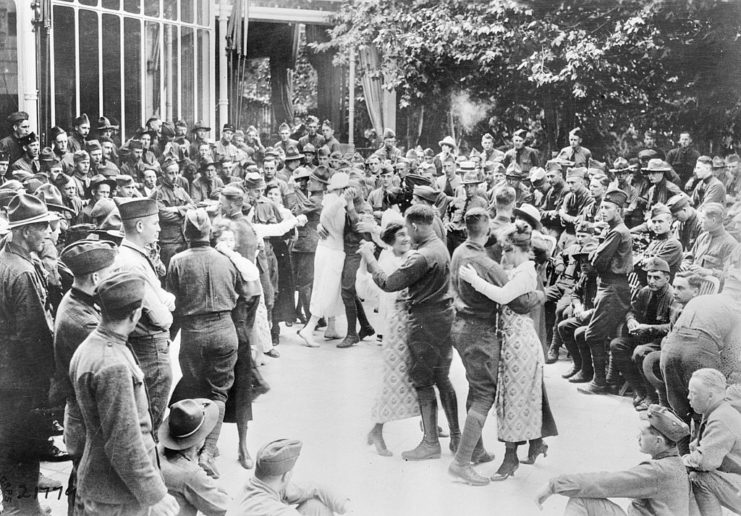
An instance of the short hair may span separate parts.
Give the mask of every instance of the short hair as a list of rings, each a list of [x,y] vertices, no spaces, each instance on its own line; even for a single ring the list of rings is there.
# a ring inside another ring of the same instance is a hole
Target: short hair
[[[679,137],[680,137],[684,134],[686,134],[691,140],[691,135],[689,131],[687,130],[681,130],[679,133]]]
[[[675,446],[676,442],[672,440],[657,429],[653,426],[647,423],[648,431],[653,435],[662,438],[667,446]]]
[[[432,225],[435,213],[432,207],[424,204],[417,204],[410,206],[406,212],[406,221],[410,223],[424,225]]]
[[[703,368],[695,371],[692,375],[691,379],[696,379],[713,392],[718,393],[725,392],[727,385],[726,377],[721,372],[716,369],[710,368]]]
[[[698,274],[691,271],[681,271],[676,273],[675,278],[679,277],[680,278],[686,279],[690,287],[700,290],[703,284],[703,278]]]
[[[316,116],[312,115],[309,115],[306,120],[307,125],[308,124],[310,124],[314,123],[319,124],[319,120]]]
[[[267,193],[274,189],[279,189],[279,185],[274,183],[267,185],[264,191],[264,195],[267,196]]]
[[[396,234],[405,227],[401,223],[397,222],[391,222],[382,230],[380,237],[383,242],[390,246],[393,245],[396,238]]]
[[[322,126],[325,126],[331,129],[333,129],[333,126],[331,121],[327,119],[326,119],[322,122]]]
[[[733,163],[741,161],[741,159],[738,154],[734,153],[725,157],[726,162],[731,163]]]
[[[211,241],[214,245],[222,235],[226,232],[235,232],[235,226],[233,222],[228,219],[218,219],[218,221],[213,224],[211,234]]]
[[[515,189],[509,186],[504,185],[497,188],[494,193],[495,206],[499,209],[500,208],[505,208],[509,207],[515,203],[516,198],[516,194]]]
[[[487,211],[482,208],[472,208],[465,213],[465,224],[469,236],[478,237],[485,235],[490,225],[490,217]]]

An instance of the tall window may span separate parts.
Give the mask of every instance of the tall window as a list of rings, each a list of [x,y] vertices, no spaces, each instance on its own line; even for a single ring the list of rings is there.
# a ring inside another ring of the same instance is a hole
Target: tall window
[[[18,110],[18,68],[17,45],[17,25],[15,0],[0,0],[0,73],[2,77],[0,84],[0,112],[9,113]]]
[[[52,120],[57,125],[67,128],[78,114],[86,113],[95,127],[98,116],[104,115],[117,121],[122,127],[122,139],[127,138],[151,116],[174,121],[183,118],[190,126],[199,118],[209,119],[213,110],[211,84],[213,61],[210,46],[212,31],[212,2],[207,0],[53,0]],[[0,0],[0,60],[4,60],[3,37],[3,6],[14,6],[13,0]],[[0,83],[0,103],[3,92]]]

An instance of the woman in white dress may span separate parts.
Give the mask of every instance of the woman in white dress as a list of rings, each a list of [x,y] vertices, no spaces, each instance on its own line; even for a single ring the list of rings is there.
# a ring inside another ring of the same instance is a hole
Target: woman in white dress
[[[332,318],[344,313],[344,306],[341,299],[341,277],[345,258],[343,237],[346,215],[346,204],[353,201],[352,193],[345,194],[349,184],[349,176],[342,172],[337,172],[332,176],[322,203],[323,208],[320,217],[320,225],[327,232],[327,237],[320,239],[316,250],[314,278],[310,303],[311,318],[307,324],[298,334],[310,348],[320,346],[313,338],[313,333],[321,317]]]
[[[385,326],[382,346],[383,365],[380,388],[374,403],[371,414],[374,425],[367,438],[367,442],[374,445],[378,454],[384,456],[391,456],[383,438],[383,425],[387,422],[413,417],[419,415],[419,409],[416,392],[409,377],[408,370],[409,351],[407,345],[407,333],[408,311],[405,291],[388,293],[381,291],[379,303]],[[379,257],[379,264],[387,274],[391,274],[403,264],[411,250],[411,241],[402,222],[390,222],[381,234],[381,239],[388,247],[382,251]]]
[[[537,273],[534,262],[530,260],[531,248],[531,228],[519,222],[504,229],[500,240],[503,244],[503,263],[513,265],[509,282],[501,288],[489,283],[480,277],[472,267],[468,266],[461,269],[459,277],[470,284],[478,291],[502,306],[500,325],[503,337],[495,403],[498,427],[498,438],[505,442],[506,450],[504,461],[493,477],[494,481],[503,480],[514,474],[519,465],[517,446],[525,441],[529,441],[528,459],[524,463],[532,464],[540,453],[546,456],[548,447],[543,441],[543,437],[557,435],[556,427],[548,404],[543,382],[544,353],[531,316],[518,314],[505,305],[521,295],[537,290]]]

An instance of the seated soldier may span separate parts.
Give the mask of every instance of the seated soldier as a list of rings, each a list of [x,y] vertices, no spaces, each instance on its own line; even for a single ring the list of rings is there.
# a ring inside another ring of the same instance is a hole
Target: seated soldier
[[[591,381],[593,377],[593,370],[591,353],[584,337],[584,333],[594,311],[594,303],[597,290],[597,273],[589,260],[589,256],[598,245],[594,242],[586,245],[573,257],[580,265],[580,276],[573,293],[570,310],[567,317],[558,324],[557,332],[571,356],[573,361],[573,366],[571,370],[561,376],[573,383],[586,383]]]
[[[690,474],[690,478],[698,506],[702,515],[722,515],[722,506],[736,513],[741,512],[741,414],[726,399],[726,377],[716,369],[704,368],[694,372],[689,383],[689,402],[695,412],[702,415],[702,421],[690,444],[690,453],[681,457],[684,465],[693,470]]]
[[[588,222],[582,222],[576,226],[576,242],[557,255],[554,261],[554,271],[557,277],[553,285],[546,288],[546,307],[547,313],[554,313],[554,318],[550,323],[552,327],[551,343],[547,353],[545,363],[549,364],[557,361],[560,349],[563,342],[558,331],[558,325],[564,320],[572,317],[572,307],[573,292],[577,281],[580,277],[579,263],[575,255],[581,252],[584,246],[591,243],[596,244],[593,230]]]
[[[626,514],[624,510],[608,498],[632,498],[627,514],[633,515],[689,515],[692,496],[687,472],[677,451],[675,442],[689,434],[688,426],[667,409],[653,404],[648,410],[648,423],[642,427],[638,437],[640,451],[652,457],[629,470],[616,472],[599,472],[562,475],[551,479],[536,495],[536,503],[542,510],[542,505],[553,493],[570,497],[564,515],[584,515],[616,516]]]
[[[292,482],[293,469],[301,451],[302,443],[297,440],[281,439],[268,443],[259,450],[256,458],[255,473],[240,493],[228,512],[233,515],[270,516],[310,515],[323,516],[330,516],[352,512],[349,499],[335,495],[330,490],[314,486],[300,486]]]
[[[660,258],[650,258],[645,266],[649,285],[640,289],[631,301],[631,308],[625,316],[627,333],[612,340],[610,346],[614,364],[634,391],[633,403],[636,409],[641,411],[648,409],[646,381],[642,373],[643,360],[647,354],[660,349],[660,341],[669,331],[670,307],[673,301],[673,293],[669,280],[669,265]]]
[[[651,231],[652,236],[647,247],[643,252],[643,263],[636,263],[637,266],[643,266],[651,257],[657,257],[667,262],[670,270],[670,280],[673,280],[674,276],[679,270],[683,258],[682,245],[680,241],[672,235],[672,226],[673,218],[670,209],[665,205],[660,203],[653,206],[649,213],[648,227]],[[641,286],[646,286],[645,267],[642,267],[638,274]]]
[[[698,211],[703,231],[697,238],[694,245],[682,264],[681,269],[691,271],[701,275],[712,275],[718,277],[722,276],[725,263],[739,244],[728,232],[724,226],[724,222],[726,214],[726,207],[720,204],[711,202],[703,205]]]
[[[203,446],[206,438],[216,425],[219,415],[219,408],[213,401],[206,399],[185,399],[172,405],[168,416],[159,429],[159,441],[163,448],[160,458],[162,476],[169,493],[176,499],[180,507],[180,515],[195,515],[198,511],[209,516],[224,515],[230,500],[228,494],[215,483],[198,464],[199,451]]]
[[[690,300],[699,295],[700,289],[702,285],[700,276],[689,272],[680,272],[675,277],[672,285],[674,294],[674,301],[670,309],[669,332],[681,314],[685,306]],[[661,371],[660,365],[661,349],[650,352],[643,360],[643,375],[647,382],[646,400],[649,404],[658,403],[669,408],[666,389]],[[666,338],[661,340],[662,348]]]

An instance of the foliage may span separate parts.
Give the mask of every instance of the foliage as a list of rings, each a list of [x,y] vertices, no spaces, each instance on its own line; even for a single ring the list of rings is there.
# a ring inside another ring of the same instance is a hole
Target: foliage
[[[705,150],[713,142],[716,152],[723,139],[741,137],[741,92],[738,87],[741,68],[740,22],[741,2],[716,0],[531,0],[527,1],[407,0],[348,0],[338,14],[329,47],[340,49],[338,59],[346,58],[350,46],[375,45],[384,57],[384,72],[400,95],[400,107],[410,109],[464,92],[483,112],[477,126],[466,128],[475,140],[488,125],[502,141],[519,127],[542,127],[542,147],[553,149],[565,144],[567,131],[576,125],[584,128],[591,148],[614,155],[631,140],[633,129],[655,128],[666,137],[676,136],[679,129],[688,128]],[[440,131],[438,125],[426,127],[425,132]]]

